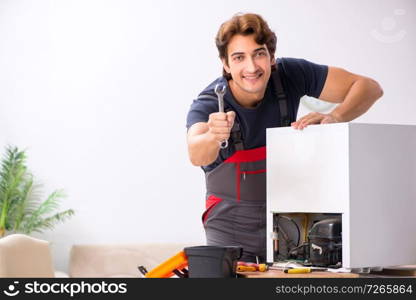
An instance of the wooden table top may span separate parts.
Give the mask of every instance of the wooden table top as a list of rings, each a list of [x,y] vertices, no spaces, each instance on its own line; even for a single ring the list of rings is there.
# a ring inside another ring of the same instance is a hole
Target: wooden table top
[[[297,274],[289,274],[285,273],[281,270],[269,270],[265,272],[238,272],[239,275],[246,278],[347,278],[370,277],[416,277],[416,265],[408,265],[404,266],[398,266],[385,268],[379,272],[372,272],[368,274],[346,273],[337,273],[325,271],[313,271],[309,273]]]
[[[358,278],[360,274],[352,273],[337,273],[322,271],[313,271],[309,273],[295,274],[289,274],[285,273],[281,270],[269,270],[264,272],[239,272],[238,274],[246,278]]]

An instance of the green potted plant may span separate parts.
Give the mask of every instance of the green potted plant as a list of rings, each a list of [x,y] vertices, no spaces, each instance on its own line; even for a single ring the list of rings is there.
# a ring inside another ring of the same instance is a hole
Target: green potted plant
[[[33,232],[41,232],[47,229],[52,229],[58,222],[63,222],[72,216],[75,213],[72,209],[56,212],[59,207],[59,201],[65,196],[63,190],[56,190],[49,195],[44,201],[40,200],[42,194],[40,190],[40,185],[34,183],[33,175],[28,170],[26,164],[26,155],[25,151],[21,151],[16,147],[7,146],[5,156],[2,160],[0,170],[0,238],[9,233],[20,233],[29,234]]]

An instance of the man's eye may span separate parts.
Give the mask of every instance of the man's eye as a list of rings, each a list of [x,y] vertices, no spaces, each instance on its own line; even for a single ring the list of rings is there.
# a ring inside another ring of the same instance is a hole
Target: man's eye
[[[235,59],[233,60],[238,62],[243,60],[243,56],[236,56],[233,58]]]
[[[266,52],[262,51],[263,52],[257,52],[257,56],[266,56]]]

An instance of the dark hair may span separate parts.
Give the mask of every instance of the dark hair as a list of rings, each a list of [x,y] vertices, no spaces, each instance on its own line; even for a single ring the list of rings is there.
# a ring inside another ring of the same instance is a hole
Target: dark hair
[[[260,45],[265,44],[270,54],[273,58],[276,50],[276,43],[277,41],[275,33],[271,30],[265,20],[260,15],[248,13],[244,14],[239,13],[235,15],[229,20],[222,24],[216,36],[215,42],[221,59],[225,59],[226,63],[228,64],[227,48],[230,41],[233,36],[239,34],[244,35],[244,36],[253,34],[256,42]],[[223,75],[227,80],[231,79],[231,75],[223,69]],[[275,70],[276,66],[272,65],[272,70]]]

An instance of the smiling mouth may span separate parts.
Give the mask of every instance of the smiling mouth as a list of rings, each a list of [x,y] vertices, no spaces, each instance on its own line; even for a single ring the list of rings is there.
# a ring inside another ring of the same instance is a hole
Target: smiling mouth
[[[249,83],[252,84],[258,83],[257,82],[262,75],[263,77],[263,73],[259,73],[257,74],[256,74],[248,76],[243,76],[243,80],[244,80]]]
[[[242,76],[242,78],[248,81],[249,81],[253,82],[258,80],[263,74],[264,73],[257,73],[259,74],[255,74],[247,76]]]

